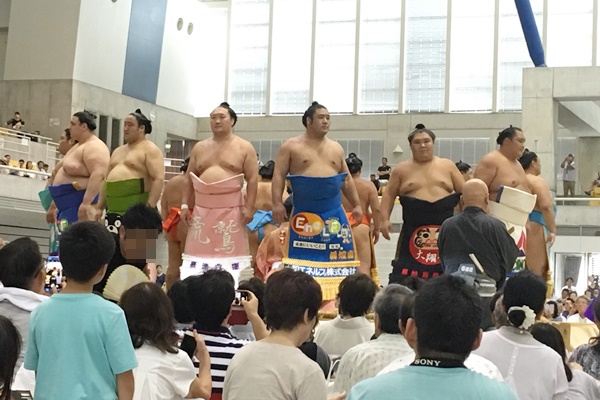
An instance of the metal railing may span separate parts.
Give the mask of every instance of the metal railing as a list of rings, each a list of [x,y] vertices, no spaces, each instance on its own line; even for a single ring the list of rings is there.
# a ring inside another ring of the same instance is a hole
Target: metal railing
[[[40,143],[49,141],[53,140],[51,138],[39,135],[39,134],[28,132],[24,130],[16,130],[4,127],[0,127],[0,135],[12,136],[14,137],[27,139],[36,141]]]
[[[52,164],[50,164],[50,161],[54,161],[53,165],[55,166],[60,160],[61,158],[59,151],[58,153],[58,148],[59,144],[51,141],[46,142],[46,163],[47,163],[52,166]]]
[[[575,205],[582,206],[589,206],[587,205],[596,206],[600,206],[600,197],[556,197],[555,199],[556,205],[565,206],[571,206]]]
[[[183,164],[184,160],[182,159],[168,158],[164,158],[165,164],[165,182],[166,182],[175,176],[181,174],[180,169]]]
[[[43,180],[47,180],[51,177],[50,173],[34,170],[32,170],[4,165],[0,165],[0,174],[7,174],[25,177],[35,178],[39,179],[44,178]]]

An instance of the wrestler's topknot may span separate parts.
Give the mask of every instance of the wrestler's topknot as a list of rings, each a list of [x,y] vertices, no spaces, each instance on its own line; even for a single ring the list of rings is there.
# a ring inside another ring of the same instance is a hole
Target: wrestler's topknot
[[[496,141],[498,145],[502,145],[502,144],[506,138],[512,139],[516,134],[516,133],[520,131],[522,132],[522,129],[517,127],[513,127],[511,124],[509,127],[500,132]]]
[[[345,161],[351,174],[354,174],[360,171],[361,171],[363,164],[362,160],[361,160],[353,153],[351,153],[348,158],[347,157]]]
[[[470,165],[466,163],[461,160],[458,160],[460,161],[455,164],[459,171],[462,172],[467,172],[471,167]]]
[[[73,116],[79,119],[80,123],[86,123],[87,126],[90,131],[94,131],[96,129],[96,125],[94,121],[96,118],[96,116],[90,112],[86,110],[73,114]]]
[[[145,130],[145,134],[150,134],[152,131],[152,127],[150,119],[145,116],[141,111],[142,110],[138,108],[134,112],[129,114],[136,118],[138,125],[143,126],[144,126]]]
[[[227,109],[231,119],[233,120],[233,125],[234,127],[237,122],[237,115],[235,111],[231,108],[228,102],[223,102],[218,106]]]
[[[307,120],[308,118],[312,119],[314,115],[314,114],[317,109],[326,108],[324,105],[320,104],[316,101],[313,101],[310,106],[305,112],[302,118],[302,123],[306,128],[307,126]]]

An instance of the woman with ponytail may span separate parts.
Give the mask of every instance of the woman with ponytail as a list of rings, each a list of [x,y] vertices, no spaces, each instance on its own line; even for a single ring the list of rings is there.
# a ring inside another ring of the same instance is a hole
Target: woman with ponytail
[[[543,279],[528,270],[523,270],[508,280],[504,288],[504,295],[501,306],[508,316],[508,325],[499,328],[498,330],[484,333],[481,345],[474,353],[489,360],[497,366],[504,378],[517,394],[519,400],[553,400],[564,399],[568,390],[568,383],[563,360],[559,354],[536,340],[530,332],[530,328],[542,315],[545,303],[546,285]]]

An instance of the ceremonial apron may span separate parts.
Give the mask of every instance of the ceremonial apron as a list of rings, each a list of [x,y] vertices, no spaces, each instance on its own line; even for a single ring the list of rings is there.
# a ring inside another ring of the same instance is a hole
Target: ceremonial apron
[[[202,181],[194,173],[190,173],[195,193],[195,205],[192,217],[192,224],[188,231],[180,274],[182,280],[189,276],[200,274],[210,269],[220,269],[228,271],[234,278],[237,287],[240,271],[245,268],[251,266],[251,257],[249,253],[248,242],[243,222],[242,209],[244,205],[244,200],[242,191],[243,181],[242,174],[209,184]]]
[[[295,270],[304,272],[311,276],[320,284],[324,300],[332,300],[336,298],[339,284],[344,278],[357,272],[357,267],[361,264],[355,257],[356,253],[350,224],[342,206],[341,189],[347,175],[343,173],[329,177],[311,177],[295,175],[288,176],[292,186],[294,207],[292,213],[288,238],[288,256],[282,260],[285,266]]]
[[[440,227],[445,220],[453,216],[455,207],[460,199],[460,193],[454,193],[434,202],[423,200],[409,196],[399,196],[403,214],[403,223],[397,246],[396,256],[392,263],[393,269],[389,277],[389,283],[402,283],[408,276],[414,276],[425,279],[437,276],[443,273],[437,244]]]
[[[126,211],[130,207],[136,204],[147,204],[150,193],[145,192],[144,181],[143,177],[117,181],[105,181],[106,208],[105,225],[113,235],[118,235],[118,231],[121,225],[121,217]]]
[[[50,246],[50,250],[49,254],[54,255],[58,253],[58,243],[60,235],[68,226],[78,221],[78,214],[79,208],[83,201],[87,189],[78,189],[76,183],[66,183],[68,184],[52,185],[48,187],[48,191],[58,210],[55,225],[51,230]],[[43,202],[47,201],[46,197],[40,193],[40,198],[44,197]],[[98,196],[96,196],[92,203],[97,203]]]
[[[526,246],[527,235],[526,234],[526,224],[530,213],[532,212],[536,202],[537,196],[514,188],[501,185],[496,198],[496,202],[490,201],[488,207],[488,213],[504,222],[507,229],[519,249],[519,253],[511,274],[519,271],[525,268]]]

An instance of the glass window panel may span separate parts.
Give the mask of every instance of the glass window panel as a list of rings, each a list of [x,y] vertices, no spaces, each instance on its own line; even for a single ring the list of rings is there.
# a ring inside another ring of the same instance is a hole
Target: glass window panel
[[[325,105],[330,112],[348,113],[353,111],[355,60],[356,16],[356,0],[318,0],[317,5],[316,45],[315,54],[314,81],[314,99]]]
[[[551,67],[566,66],[592,66],[593,0],[562,1],[554,0],[548,1],[548,32],[547,55],[547,65]]]
[[[452,0],[452,21],[450,63],[450,111],[488,111],[492,109],[492,96],[494,37],[494,18],[495,0]],[[476,49],[476,56],[474,56],[474,49]]]
[[[521,109],[522,91],[522,69],[526,67],[534,67],[529,55],[523,33],[517,13],[514,2],[500,0],[498,59],[498,111],[516,111]],[[530,0],[537,26],[541,37],[543,30],[543,0]]]
[[[293,0],[275,0],[273,14],[273,25],[271,75],[271,114],[292,114],[303,113],[310,104],[309,94],[310,82],[312,30],[312,2]]]
[[[407,25],[406,32],[405,61],[405,80],[404,107],[407,112],[440,112],[444,110],[445,88],[446,53],[447,0],[406,0]]]
[[[401,17],[401,2],[396,0],[371,0],[361,2],[360,52],[359,75],[359,112],[369,113],[374,112],[397,112],[399,97],[400,39]]]
[[[228,99],[233,108],[240,114],[266,114],[266,93],[269,35],[269,19],[270,9],[269,0],[231,0],[230,66],[229,85],[229,94]]]

